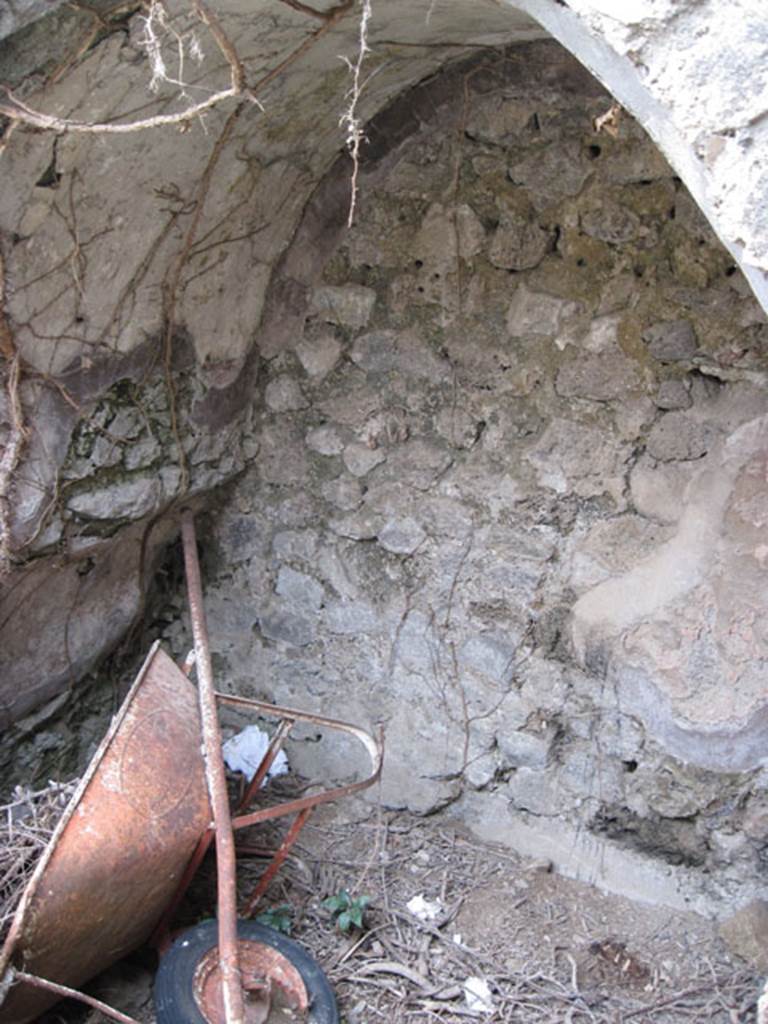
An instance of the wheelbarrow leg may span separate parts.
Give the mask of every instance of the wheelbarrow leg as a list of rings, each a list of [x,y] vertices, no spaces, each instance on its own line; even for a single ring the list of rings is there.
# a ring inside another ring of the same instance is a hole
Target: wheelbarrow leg
[[[280,847],[274,854],[271,862],[266,869],[257,886],[245,906],[244,917],[252,917],[258,903],[266,891],[269,885],[287,857],[291,848],[296,841],[313,808],[305,808],[297,815]]]
[[[205,618],[193,513],[187,509],[182,515],[182,533],[186,578],[195,650],[206,778],[215,833],[217,872],[217,909],[220,969],[226,1024],[244,1024],[244,1006],[241,975],[238,956],[235,847],[222,753],[207,626]]]

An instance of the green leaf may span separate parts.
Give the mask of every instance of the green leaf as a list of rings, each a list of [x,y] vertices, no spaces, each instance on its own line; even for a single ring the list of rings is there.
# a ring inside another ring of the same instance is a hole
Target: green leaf
[[[353,925],[357,928],[362,928],[365,908],[370,901],[370,896],[364,896],[353,898],[347,889],[341,889],[337,894],[324,900],[322,906],[331,912],[335,919],[337,927],[343,932],[347,932]]]
[[[333,913],[338,913],[344,909],[347,905],[341,893],[328,898],[323,901],[322,906]]]
[[[289,936],[292,929],[292,919],[293,909],[290,904],[284,904],[279,906],[271,908],[256,916],[255,920],[264,925],[279,931]]]
[[[344,910],[337,918],[337,925],[341,931],[346,933],[349,930],[352,923],[352,919],[350,913]]]

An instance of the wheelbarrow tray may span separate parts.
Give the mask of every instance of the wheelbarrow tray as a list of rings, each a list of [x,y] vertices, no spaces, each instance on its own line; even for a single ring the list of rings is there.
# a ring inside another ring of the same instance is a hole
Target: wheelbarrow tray
[[[0,1024],[22,1024],[37,1017],[60,997],[22,981],[8,987],[12,967],[74,989],[146,941],[177,887],[192,852],[211,821],[200,738],[200,722],[196,689],[157,642],[149,653],[122,706],[89,765],[24,890],[0,956],[0,997],[7,988],[0,1010]]]

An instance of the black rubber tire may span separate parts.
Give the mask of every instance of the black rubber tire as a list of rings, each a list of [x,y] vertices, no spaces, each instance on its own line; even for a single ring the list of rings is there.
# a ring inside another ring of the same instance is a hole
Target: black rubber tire
[[[157,1024],[209,1024],[195,1001],[193,993],[193,981],[198,962],[218,943],[218,928],[216,920],[207,920],[182,933],[161,960],[154,984],[154,1001]],[[298,971],[306,987],[309,1003],[308,1024],[339,1024],[339,1016],[334,994],[327,979],[319,967],[303,948],[280,932],[252,921],[238,920],[238,936],[242,939],[256,941],[272,947],[289,960]]]

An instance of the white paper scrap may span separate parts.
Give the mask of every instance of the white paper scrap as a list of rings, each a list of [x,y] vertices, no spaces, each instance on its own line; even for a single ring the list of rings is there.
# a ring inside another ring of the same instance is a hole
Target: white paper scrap
[[[480,1014],[494,1012],[495,1007],[489,986],[485,980],[476,976],[471,976],[465,979],[463,986],[466,1004],[470,1012]]]
[[[439,900],[431,901],[426,899],[423,894],[418,894],[406,903],[406,907],[411,914],[423,922],[430,922],[436,920],[443,912],[444,908]]]
[[[222,746],[222,752],[226,763],[231,771],[243,773],[249,779],[255,774],[268,748],[270,741],[270,736],[256,725],[250,725],[226,741]],[[268,772],[267,780],[289,772],[288,760],[284,751],[280,750]]]

